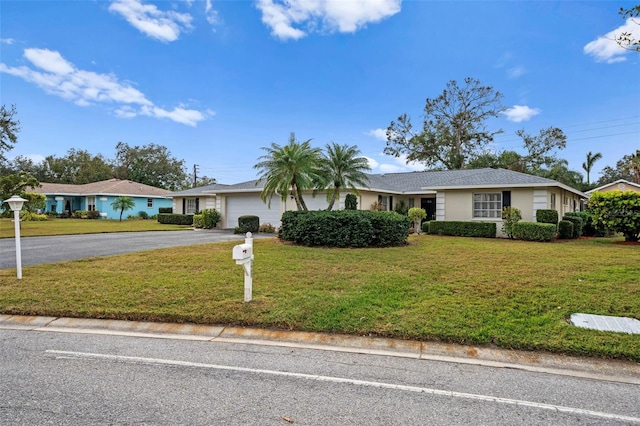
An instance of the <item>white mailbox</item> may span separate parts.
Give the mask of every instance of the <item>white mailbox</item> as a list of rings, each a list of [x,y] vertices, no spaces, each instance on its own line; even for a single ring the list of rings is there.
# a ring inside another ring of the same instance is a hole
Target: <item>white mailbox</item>
[[[236,245],[233,249],[232,256],[233,260],[240,261],[246,261],[252,258],[252,244],[242,244]]]

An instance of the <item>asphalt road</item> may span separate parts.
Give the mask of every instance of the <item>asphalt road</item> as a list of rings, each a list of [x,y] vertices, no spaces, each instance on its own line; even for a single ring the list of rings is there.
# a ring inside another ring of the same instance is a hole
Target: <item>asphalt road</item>
[[[431,424],[436,425],[613,425],[640,424],[640,387],[635,385],[483,366],[322,350],[253,345],[240,343],[162,339],[122,336],[12,330],[0,330],[0,424],[15,425],[40,424],[90,425],[107,424],[142,424],[345,425]]]
[[[22,266],[26,266],[86,258],[119,254],[170,247],[212,243],[226,241],[235,241],[244,242],[244,235],[233,234],[232,231],[217,230],[179,231],[130,232],[40,237],[21,237]],[[15,238],[11,238],[0,239],[0,269],[16,268]],[[257,234],[254,238],[273,237],[269,234]]]

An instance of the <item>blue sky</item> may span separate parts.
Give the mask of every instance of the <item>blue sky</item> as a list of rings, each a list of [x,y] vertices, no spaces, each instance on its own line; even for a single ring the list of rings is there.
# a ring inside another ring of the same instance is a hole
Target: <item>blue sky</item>
[[[640,26],[617,15],[620,7],[634,7],[634,2],[561,1],[469,2],[374,0],[143,1],[139,0],[89,1],[4,1],[0,2],[0,102],[6,105],[16,104],[22,128],[17,145],[8,156],[27,155],[37,160],[48,155],[64,156],[71,147],[112,158],[119,140],[132,146],[153,143],[166,146],[177,159],[184,159],[189,170],[197,163],[200,175],[214,177],[221,183],[234,183],[255,178],[254,164],[272,142],[285,145],[292,130],[299,140],[313,139],[312,145],[322,147],[331,142],[358,146],[377,173],[423,170],[424,166],[384,155],[384,129],[403,112],[420,124],[426,97],[438,97],[448,81],[473,77],[503,93],[507,112],[488,124],[491,129],[504,129],[489,148],[521,150],[522,142],[514,133],[520,128],[533,135],[550,125],[562,128],[568,137],[567,148],[559,153],[578,172],[588,150],[604,154],[591,173],[595,181],[601,169],[640,148],[640,53],[625,51],[610,39],[626,29],[638,33]]]

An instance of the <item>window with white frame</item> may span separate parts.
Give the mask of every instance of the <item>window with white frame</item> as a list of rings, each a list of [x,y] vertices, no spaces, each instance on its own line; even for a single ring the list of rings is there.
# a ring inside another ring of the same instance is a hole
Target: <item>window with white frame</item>
[[[383,211],[387,211],[388,209],[389,201],[389,197],[387,196],[378,195],[378,202],[380,205],[380,210]]]
[[[408,201],[408,207],[410,208],[414,208],[415,206],[415,199],[413,198],[409,198]]]
[[[556,195],[555,193],[551,193],[550,198],[550,208],[551,210],[555,210],[556,208]]]
[[[196,199],[192,198],[193,199],[186,199],[186,208],[184,213],[187,214],[193,214],[195,213],[197,208],[196,205]]]
[[[152,198],[148,198],[147,201],[147,206],[148,208],[152,208],[153,206],[153,200]]]
[[[95,211],[96,209],[96,197],[94,196],[89,196],[86,198],[87,206],[86,210],[91,211]]]
[[[473,218],[501,218],[502,204],[502,192],[497,192],[495,193],[473,193]]]

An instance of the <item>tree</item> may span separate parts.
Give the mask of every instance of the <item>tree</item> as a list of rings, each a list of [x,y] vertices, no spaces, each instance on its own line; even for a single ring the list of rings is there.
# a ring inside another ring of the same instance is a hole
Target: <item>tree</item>
[[[120,179],[126,179],[145,184],[174,191],[180,189],[187,176],[185,171],[184,160],[179,160],[172,156],[166,146],[156,145],[152,143],[141,147],[137,146],[131,147],[127,144],[123,142],[119,142],[116,146],[116,156],[114,170],[116,177]]]
[[[83,184],[101,181],[113,178],[114,174],[112,164],[100,154],[94,156],[86,150],[78,150],[71,148],[64,157],[57,157],[52,155],[45,157],[41,164],[33,167],[33,172],[41,181],[51,183]]]
[[[24,198],[27,189],[41,186],[38,180],[26,173],[16,173],[4,176],[0,176],[0,202],[9,198],[15,194]],[[2,209],[6,212],[11,211],[7,203],[2,203]]]
[[[616,37],[616,43],[624,49],[633,51],[640,52],[640,40],[637,35],[632,32],[625,32]],[[640,4],[635,6],[627,9],[621,7],[619,13],[624,19],[628,19],[635,24],[640,25],[640,22],[632,18],[638,18],[640,15]]]
[[[513,225],[518,222],[522,219],[521,211],[517,208],[513,207],[504,207],[502,210],[502,218],[503,222],[502,229],[505,234],[510,238],[508,239],[514,239],[513,234]]]
[[[640,193],[632,191],[615,191],[603,192],[595,191],[591,195],[588,205],[588,210],[592,216],[593,224],[604,228],[610,231],[623,233],[626,241],[638,241],[640,238]]]
[[[638,183],[640,184],[640,173],[637,173],[638,167],[638,162],[640,158],[640,150],[636,150],[636,152],[622,157],[619,161],[617,161],[615,167],[607,166],[601,171],[602,175],[595,185],[599,187],[622,179]]]
[[[320,148],[311,148],[310,139],[301,143],[297,141],[292,131],[287,145],[281,146],[273,142],[270,147],[261,148],[268,153],[258,158],[260,162],[253,166],[260,171],[259,179],[265,179],[265,184],[260,196],[262,200],[270,205],[271,198],[275,195],[279,195],[284,202],[290,191],[298,210],[308,210],[303,198],[302,193],[307,190],[313,189],[321,178],[320,170],[321,152]]]
[[[4,157],[4,153],[10,151],[17,142],[17,134],[20,130],[20,122],[13,117],[17,114],[14,104],[9,111],[3,104],[0,108],[0,164],[6,162],[6,158]]]
[[[527,153],[522,159],[524,165],[524,169],[535,174],[536,171],[544,167],[552,167],[558,160],[555,150],[563,150],[566,146],[566,136],[560,128],[553,127],[540,130],[539,135],[533,136],[528,134],[522,129],[517,131],[516,135],[522,138],[524,147]]]
[[[421,230],[421,221],[427,217],[425,209],[415,207],[408,209],[408,215],[409,219],[413,222],[414,228],[414,233],[419,234]]]
[[[332,210],[336,200],[339,199],[341,190],[347,188],[352,190],[358,195],[357,185],[364,186],[367,184],[369,179],[365,172],[371,170],[367,158],[359,156],[361,151],[356,146],[340,145],[333,143],[326,146],[326,150],[321,163],[321,181],[317,184],[317,189],[328,189],[327,194],[327,199],[329,203],[327,210]]]
[[[564,159],[560,159],[552,163],[549,168],[536,170],[533,174],[560,182],[574,188],[582,189],[583,185],[582,180],[583,177],[581,173],[568,169],[568,161]]]
[[[602,158],[602,154],[599,152],[593,154],[590,150],[587,154],[585,163],[584,161],[581,167],[585,170],[587,179],[587,184],[589,187],[590,183],[590,173],[595,162]]]
[[[115,211],[120,211],[120,221],[122,221],[122,216],[124,211],[127,210],[133,209],[135,205],[135,202],[132,197],[128,196],[118,196],[111,204],[111,205]]]
[[[504,109],[501,103],[503,95],[489,86],[481,86],[479,79],[465,78],[463,87],[459,87],[455,80],[448,82],[445,91],[435,99],[427,98],[425,103],[422,131],[414,132],[410,118],[405,114],[400,115],[396,121],[392,121],[387,130],[387,145],[383,152],[397,157],[406,156],[408,162],[414,161],[423,162],[428,167],[443,167],[450,170],[465,168],[468,160],[475,155],[502,130],[488,131],[485,125],[486,120],[499,115]]]

